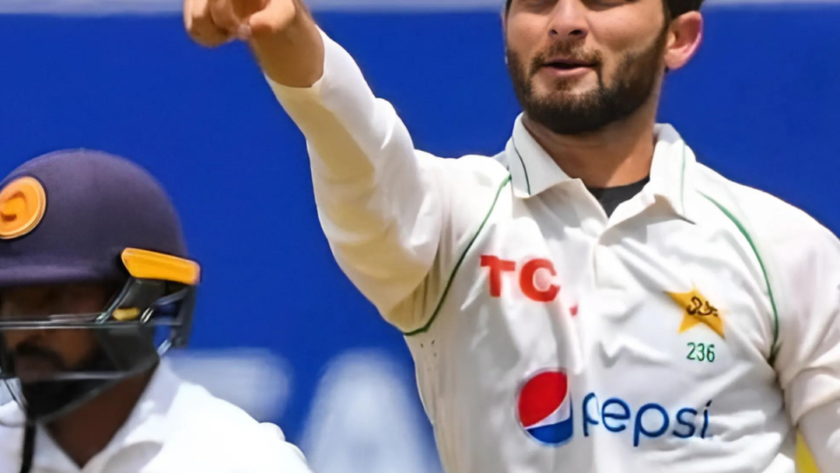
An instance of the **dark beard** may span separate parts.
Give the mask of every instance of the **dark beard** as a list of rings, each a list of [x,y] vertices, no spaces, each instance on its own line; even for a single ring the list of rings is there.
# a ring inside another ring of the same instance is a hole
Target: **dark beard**
[[[520,56],[508,48],[508,65],[515,92],[525,114],[532,120],[561,135],[574,135],[595,132],[613,123],[624,120],[644,105],[652,97],[659,75],[663,70],[662,59],[667,39],[667,28],[665,28],[652,46],[638,53],[627,53],[621,58],[615,77],[615,83],[609,87],[604,84],[601,57],[596,54],[587,54],[580,48],[571,43],[557,43],[551,48],[536,55],[528,68]],[[547,96],[541,97],[535,96],[532,85],[532,79],[549,58],[558,55],[576,58],[588,63],[598,64],[595,69],[598,76],[598,88],[576,96],[567,95],[571,84],[565,81],[558,83],[558,87]]]
[[[101,380],[62,380],[60,381],[40,381],[21,383],[20,388],[24,408],[27,418],[31,420],[37,420],[53,414],[85,396],[98,386],[105,383]],[[97,350],[86,360],[74,368],[72,371],[99,371],[108,366],[108,361],[101,351]],[[46,350],[36,348],[22,347],[24,352],[31,356],[36,355],[50,360],[55,369],[56,373],[69,372],[61,359],[58,355]]]
[[[55,413],[59,411],[86,393],[89,389],[89,381],[44,381],[24,384],[21,385],[21,392],[23,396],[25,412],[28,419],[33,420],[38,420]]]

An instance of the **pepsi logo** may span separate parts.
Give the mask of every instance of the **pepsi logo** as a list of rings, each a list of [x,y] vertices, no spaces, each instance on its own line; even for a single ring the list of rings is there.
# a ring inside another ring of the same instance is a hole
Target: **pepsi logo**
[[[519,391],[517,406],[517,414],[520,425],[529,437],[542,444],[555,447],[564,445],[571,440],[574,431],[572,402],[568,378],[565,372],[561,370],[541,371],[525,381]]]

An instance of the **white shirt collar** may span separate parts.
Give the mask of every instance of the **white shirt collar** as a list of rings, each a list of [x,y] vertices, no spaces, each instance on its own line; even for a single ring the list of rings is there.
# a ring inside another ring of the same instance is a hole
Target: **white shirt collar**
[[[103,464],[120,451],[126,448],[145,443],[161,445],[166,441],[168,431],[167,424],[168,413],[177,396],[182,381],[173,373],[166,360],[162,360],[152,377],[144,392],[127,420],[104,449],[90,460],[90,464]],[[87,467],[83,470],[78,468],[43,429],[39,428],[36,437],[33,464],[35,470],[39,469],[66,472],[89,471]],[[97,467],[89,469],[98,472]]]
[[[656,126],[654,131],[656,142],[650,178],[646,191],[650,191],[654,196],[663,198],[680,217],[693,222],[690,212],[691,205],[689,197],[692,186],[692,171],[697,158],[672,125],[662,124]],[[549,188],[566,182],[579,181],[569,177],[537,142],[523,124],[521,114],[515,121],[513,135],[506,148],[515,196],[524,199],[536,196]]]

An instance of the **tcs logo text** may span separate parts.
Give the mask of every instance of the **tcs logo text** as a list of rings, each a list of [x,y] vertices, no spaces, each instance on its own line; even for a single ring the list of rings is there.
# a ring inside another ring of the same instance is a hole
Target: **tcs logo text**
[[[504,260],[498,257],[490,255],[481,255],[480,266],[489,270],[489,292],[492,297],[501,297],[503,286],[509,283],[510,276],[515,276],[518,269],[518,276],[517,280],[523,294],[530,299],[537,302],[551,302],[556,299],[560,291],[560,286],[552,282],[557,273],[552,262],[546,259],[534,259],[526,262],[519,269],[514,261]]]

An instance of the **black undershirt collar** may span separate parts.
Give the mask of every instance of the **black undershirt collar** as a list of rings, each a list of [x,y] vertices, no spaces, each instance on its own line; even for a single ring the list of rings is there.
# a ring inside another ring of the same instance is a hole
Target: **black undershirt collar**
[[[605,188],[587,187],[588,191],[596,198],[603,208],[609,218],[620,204],[630,199],[639,193],[650,180],[649,176],[637,182],[622,186]]]

